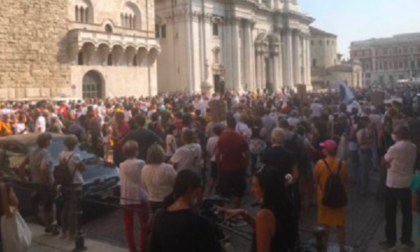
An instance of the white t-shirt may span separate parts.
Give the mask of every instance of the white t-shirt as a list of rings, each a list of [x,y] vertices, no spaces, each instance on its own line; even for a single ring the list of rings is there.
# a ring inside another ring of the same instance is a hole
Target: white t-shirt
[[[322,115],[323,107],[321,104],[317,103],[312,103],[310,107],[311,113],[311,117],[320,117]]]
[[[82,162],[82,158],[79,153],[75,153],[74,151],[64,151],[60,153],[60,155],[59,160],[62,161],[63,159],[67,161],[68,162],[67,165],[70,171],[71,175],[73,175],[74,173],[73,184],[83,184],[84,182],[83,177],[80,171],[76,170],[77,165]]]
[[[146,192],[144,188],[143,188],[141,184],[141,180],[142,170],[145,165],[144,161],[136,159],[129,159],[124,162],[120,164],[120,174],[121,180],[120,189],[121,193],[120,204],[123,205],[137,205],[149,200]]]
[[[172,192],[175,180],[177,174],[174,168],[170,164],[162,163],[164,164],[152,165],[150,164],[145,166],[142,170],[141,177],[141,184],[147,193],[150,201],[155,202],[163,202],[166,196]]]
[[[417,156],[417,148],[412,142],[408,141],[399,141],[390,147],[385,155],[384,159],[392,165],[387,172],[387,177],[386,186],[390,188],[409,188],[412,180],[414,176],[414,168]]]
[[[46,132],[46,120],[44,116],[39,116],[36,121],[35,126],[35,133],[42,133]]]
[[[201,173],[201,168],[200,164],[201,158],[201,146],[198,144],[193,144],[187,144],[176,150],[175,154],[172,157],[170,161],[174,164],[177,164],[177,172],[187,169],[191,170],[195,172]]]
[[[210,156],[211,155],[210,161],[215,162],[216,160],[216,149],[219,138],[219,136],[213,136],[209,138],[206,146],[207,154],[208,152]]]

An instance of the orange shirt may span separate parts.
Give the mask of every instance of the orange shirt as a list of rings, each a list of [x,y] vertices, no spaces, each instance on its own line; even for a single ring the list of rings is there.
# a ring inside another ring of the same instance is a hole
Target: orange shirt
[[[8,123],[5,123],[1,121],[0,122],[0,136],[8,136],[13,134],[11,125],[8,121]]]

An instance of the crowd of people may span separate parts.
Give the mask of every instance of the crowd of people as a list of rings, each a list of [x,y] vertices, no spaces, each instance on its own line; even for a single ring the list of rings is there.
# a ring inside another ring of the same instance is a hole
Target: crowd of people
[[[129,252],[138,251],[134,234],[134,216],[138,215],[140,222],[140,251],[220,251],[220,243],[213,234],[213,227],[209,221],[194,211],[203,197],[219,196],[231,200],[231,207],[218,209],[225,214],[226,219],[241,218],[255,230],[252,251],[261,252],[295,251],[299,245],[299,219],[301,210],[318,206],[318,223],[327,230],[323,241],[327,245],[331,227],[335,227],[341,251],[345,251],[345,212],[347,201],[343,201],[349,184],[355,184],[361,197],[375,196],[376,200],[385,202],[386,230],[386,241],[380,245],[391,252],[397,245],[396,222],[397,204],[401,202],[403,217],[402,245],[410,248],[414,246],[412,238],[412,205],[416,210],[420,188],[420,177],[414,173],[420,168],[417,162],[419,137],[416,131],[417,120],[409,108],[397,102],[374,106],[367,98],[360,108],[350,109],[336,94],[314,95],[299,98],[295,95],[261,95],[253,93],[242,95],[228,93],[209,97],[198,95],[172,95],[149,98],[120,98],[101,100],[18,102],[1,102],[0,136],[5,136],[34,133],[38,134],[38,149],[31,153],[20,167],[20,173],[23,179],[29,166],[31,180],[43,185],[48,223],[46,232],[58,233],[55,209],[61,209],[59,221],[63,235],[74,237],[78,200],[82,190],[84,165],[81,156],[74,150],[77,144],[87,145],[90,151],[120,168],[121,200]],[[53,198],[54,169],[48,149],[53,133],[68,134],[64,142],[66,149],[60,156],[60,165],[68,168],[72,177],[70,189],[62,189],[63,202],[57,207]],[[249,215],[241,201],[250,189],[253,193],[260,208],[255,216]],[[6,204],[17,204],[12,189],[2,182],[2,214],[8,215]],[[212,101],[226,105],[226,115],[221,120],[210,107]],[[373,193],[369,183],[373,170],[380,174],[381,181]]]

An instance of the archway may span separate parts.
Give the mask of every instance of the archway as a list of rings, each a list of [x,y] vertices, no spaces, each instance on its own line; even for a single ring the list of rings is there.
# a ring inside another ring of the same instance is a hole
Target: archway
[[[82,83],[83,89],[83,99],[90,99],[94,98],[103,99],[104,97],[104,82],[102,77],[100,73],[96,71],[90,70],[92,71],[87,72],[83,78],[83,85]]]

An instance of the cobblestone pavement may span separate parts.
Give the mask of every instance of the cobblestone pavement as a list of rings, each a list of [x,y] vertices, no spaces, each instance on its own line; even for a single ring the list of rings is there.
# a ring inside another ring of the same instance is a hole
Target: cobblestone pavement
[[[347,211],[347,224],[346,228],[347,242],[354,252],[381,252],[377,244],[384,239],[383,231],[384,223],[383,204],[375,201],[373,194],[377,187],[379,174],[372,171],[370,187],[371,194],[365,197],[359,196],[355,185],[350,185],[349,198],[349,205]],[[108,207],[91,205],[89,208],[89,216],[94,218],[84,224],[84,229],[89,238],[124,248],[126,244],[121,211]],[[313,207],[308,210],[302,212],[301,224],[301,228],[308,229],[312,229],[316,227],[316,207]],[[250,241],[234,237],[232,242],[235,248],[239,251],[248,251]],[[255,212],[257,209],[250,206],[254,201],[252,195],[248,194],[244,199],[243,205],[251,212]],[[312,239],[310,235],[306,234],[302,234],[302,240],[308,240]],[[331,237],[331,242],[335,243],[335,237],[333,233]],[[335,251],[333,243],[328,251]]]

